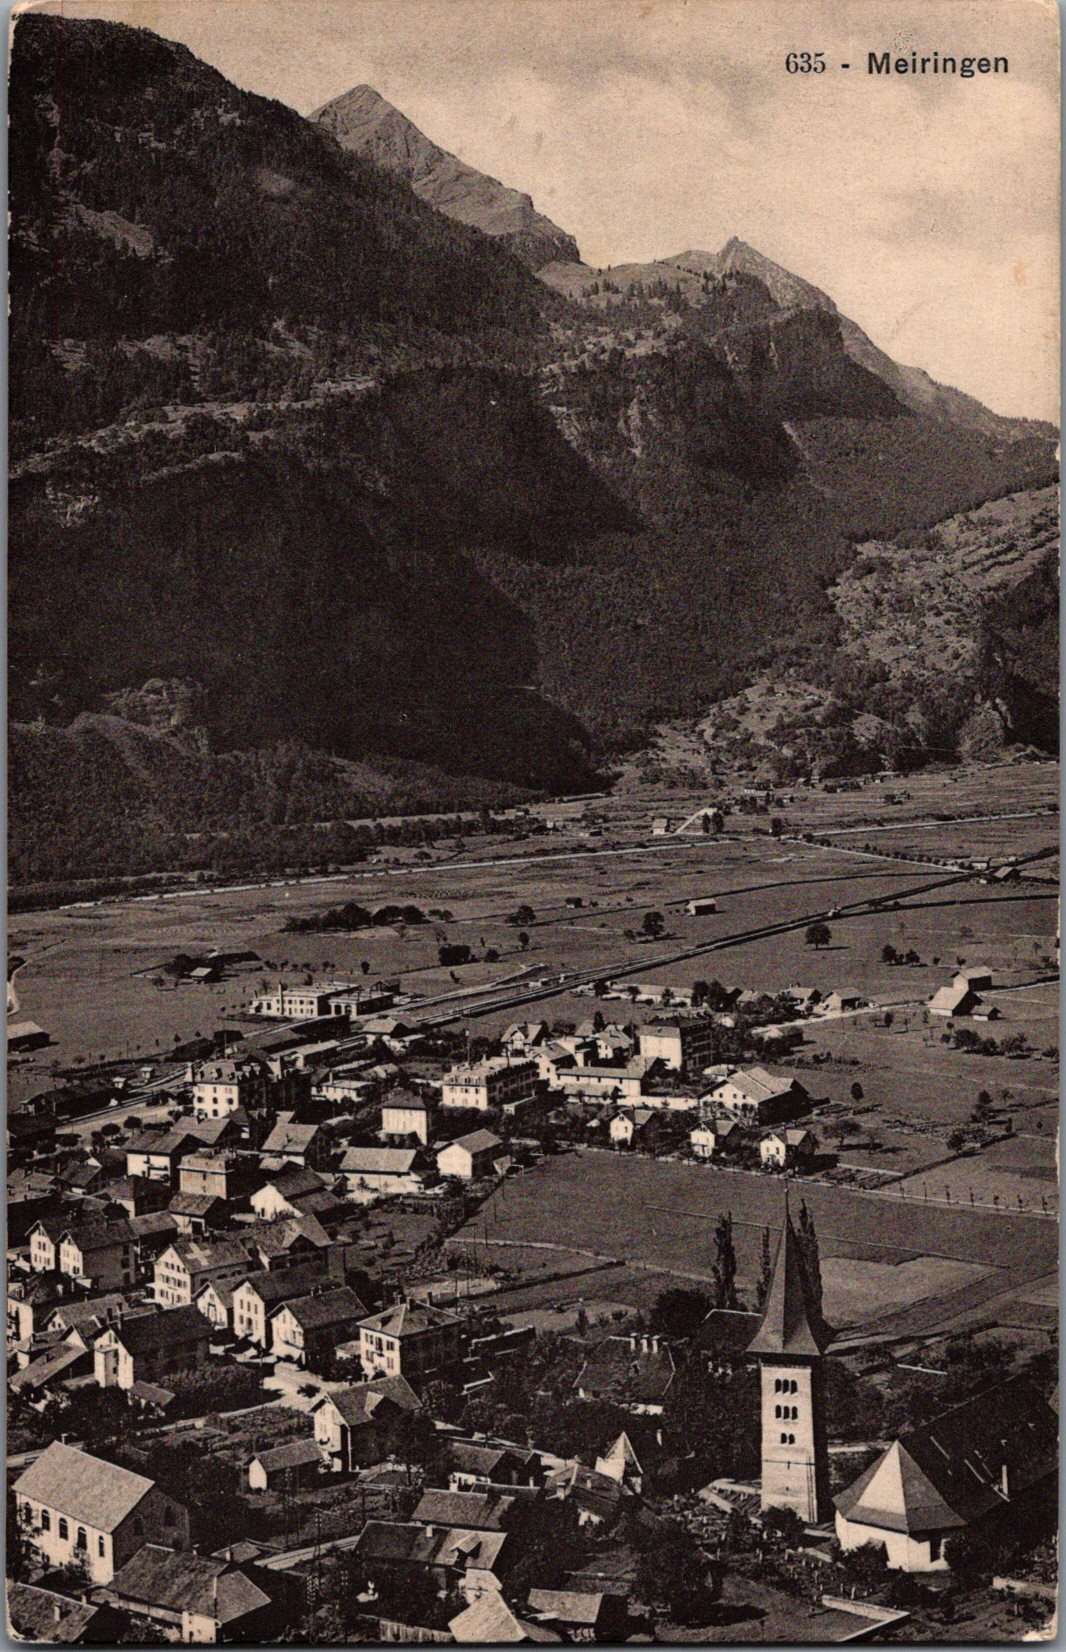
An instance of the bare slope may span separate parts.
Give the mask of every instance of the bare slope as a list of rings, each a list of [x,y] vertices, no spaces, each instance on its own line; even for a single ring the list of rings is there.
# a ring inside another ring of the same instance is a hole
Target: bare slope
[[[534,270],[554,261],[576,262],[579,256],[575,239],[535,210],[530,196],[482,173],[433,143],[405,116],[371,87],[362,84],[321,107],[309,117],[335,137],[342,147],[407,180],[417,195],[449,218],[471,226],[498,240]]]

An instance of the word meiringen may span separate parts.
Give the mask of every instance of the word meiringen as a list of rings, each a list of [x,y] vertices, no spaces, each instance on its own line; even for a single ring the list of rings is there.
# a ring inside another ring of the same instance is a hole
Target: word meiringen
[[[960,57],[942,55],[935,51],[928,55],[921,55],[913,51],[907,56],[892,57],[888,50],[880,54],[870,51],[868,55],[868,74],[873,75],[957,75],[961,78],[972,78],[976,75],[1009,74],[1008,58],[1002,56]]]

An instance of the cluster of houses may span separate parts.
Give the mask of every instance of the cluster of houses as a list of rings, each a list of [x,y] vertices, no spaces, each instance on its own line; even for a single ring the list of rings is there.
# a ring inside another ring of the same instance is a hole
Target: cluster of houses
[[[342,1545],[366,1583],[359,1604],[371,1638],[485,1644],[647,1638],[648,1623],[621,1584],[598,1571],[603,1545],[628,1520],[653,1528],[662,1518],[650,1485],[663,1452],[663,1411],[685,1368],[669,1340],[644,1332],[593,1339],[574,1385],[576,1398],[625,1412],[626,1426],[590,1463],[435,1422],[427,1408],[432,1376],[461,1358],[460,1331],[453,1317],[404,1303],[360,1320],[363,1378],[326,1387],[301,1413],[303,1433],[250,1454],[245,1469],[248,1498],[336,1483],[403,1456],[403,1432],[417,1418],[435,1437],[434,1451],[391,1515],[356,1516],[351,1529],[325,1544],[287,1550],[278,1542],[244,1537],[208,1554],[196,1548],[196,1515],[149,1475],[57,1440],[22,1467],[13,1484],[17,1532],[43,1577],[13,1583],[8,1607],[14,1626],[63,1625],[44,1639],[169,1639],[190,1643],[269,1640],[290,1637],[327,1548]],[[893,1568],[931,1574],[948,1568],[951,1540],[962,1532],[1000,1529],[1041,1509],[1054,1519],[1058,1417],[1034,1386],[1018,1377],[889,1441],[852,1484],[831,1497],[824,1394],[833,1333],[824,1319],[787,1206],[766,1302],[759,1313],[713,1309],[693,1337],[696,1356],[718,1370],[747,1361],[757,1366],[761,1391],[760,1476],[751,1485],[715,1480],[701,1494],[705,1507],[727,1518],[791,1509],[816,1543],[835,1535],[844,1552],[876,1542]],[[569,1548],[564,1576],[544,1549],[563,1506],[569,1504],[585,1557]],[[430,1633],[405,1603],[419,1575],[452,1615]],[[81,1303],[125,1335],[152,1316],[123,1317],[113,1298]],[[270,1305],[257,1286],[233,1310],[249,1317],[248,1335],[261,1335]],[[196,1318],[199,1310],[185,1306],[155,1316]]]

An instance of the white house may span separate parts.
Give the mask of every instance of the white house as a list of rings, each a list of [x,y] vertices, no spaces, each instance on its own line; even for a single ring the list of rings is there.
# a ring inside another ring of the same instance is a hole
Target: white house
[[[810,1160],[817,1152],[817,1141],[810,1130],[798,1128],[788,1128],[770,1134],[760,1142],[760,1158],[763,1166],[782,1169]]]
[[[495,1057],[467,1066],[460,1066],[447,1073],[441,1082],[441,1103],[443,1107],[482,1110],[513,1105],[533,1098],[536,1092],[537,1068],[533,1062],[525,1059],[511,1061],[504,1057]]]
[[[365,1204],[375,1198],[422,1192],[434,1176],[430,1165],[421,1149],[392,1147],[354,1147],[346,1150],[340,1161],[340,1171],[345,1180],[349,1197]]]
[[[759,1065],[733,1074],[711,1088],[708,1099],[722,1113],[748,1125],[777,1123],[802,1112],[809,1103],[808,1093],[798,1081],[790,1077],[776,1077]]]
[[[505,1152],[504,1143],[489,1130],[479,1130],[458,1138],[439,1150],[437,1154],[437,1168],[442,1177],[454,1176],[466,1180],[478,1179],[493,1174],[496,1160]]]
[[[153,1480],[56,1440],[18,1477],[13,1488],[19,1522],[32,1544],[52,1567],[83,1563],[93,1584],[110,1584],[116,1570],[147,1541],[162,1538],[174,1549],[188,1547],[189,1525],[186,1510],[159,1489]]]
[[[415,1139],[423,1146],[427,1146],[430,1138],[430,1115],[428,1105],[422,1097],[406,1092],[396,1091],[383,1101],[380,1133],[383,1138]]]

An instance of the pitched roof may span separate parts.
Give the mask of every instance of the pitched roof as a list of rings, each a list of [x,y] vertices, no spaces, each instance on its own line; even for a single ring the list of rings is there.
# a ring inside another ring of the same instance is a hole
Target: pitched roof
[[[537,1624],[521,1620],[497,1592],[490,1590],[450,1621],[448,1626],[455,1641],[460,1644],[479,1644],[492,1645],[528,1643],[555,1644],[560,1642],[559,1636]]]
[[[347,1174],[390,1174],[401,1175],[409,1173],[415,1166],[419,1156],[418,1150],[407,1148],[373,1147],[350,1147],[343,1155],[340,1162],[340,1170]]]
[[[295,1165],[288,1165],[271,1175],[266,1186],[272,1187],[285,1198],[309,1194],[323,1190],[326,1186],[326,1181],[313,1170]]]
[[[325,1394],[311,1407],[313,1411],[325,1404],[333,1405],[346,1425],[355,1426],[368,1422],[383,1403],[392,1405],[409,1413],[421,1410],[421,1403],[405,1378],[401,1377],[382,1377]]]
[[[251,1273],[234,1289],[242,1291],[250,1287],[266,1306],[293,1301],[312,1292],[316,1286],[322,1286],[326,1277],[318,1267],[302,1264],[291,1268],[283,1268],[271,1271],[264,1270]]]
[[[319,1129],[317,1124],[299,1124],[291,1122],[278,1122],[262,1144],[262,1152],[266,1154],[290,1151],[303,1152],[311,1144]]]
[[[170,1248],[193,1274],[236,1265],[249,1260],[247,1249],[241,1240],[236,1238],[221,1238],[214,1240],[190,1239],[176,1239]]]
[[[321,1451],[313,1440],[298,1439],[268,1450],[258,1452],[250,1461],[259,1463],[268,1473],[313,1463],[321,1464],[323,1460]]]
[[[127,1219],[110,1220],[98,1218],[79,1223],[69,1223],[63,1226],[60,1236],[61,1241],[70,1240],[82,1252],[108,1248],[114,1245],[132,1243],[133,1231]]]
[[[456,1146],[463,1148],[473,1154],[494,1150],[503,1146],[502,1140],[490,1131],[483,1129],[479,1129],[455,1139],[451,1142],[442,1144],[438,1151],[438,1155],[449,1147]]]
[[[530,1589],[528,1596],[528,1607],[540,1616],[562,1622],[583,1626],[595,1626],[599,1618],[605,1596],[601,1593],[589,1593],[570,1590]]]
[[[469,1491],[450,1491],[430,1488],[425,1490],[411,1517],[414,1522],[479,1530],[503,1530],[515,1503],[515,1498],[493,1492]]]
[[[37,1460],[27,1468],[15,1483],[15,1492],[99,1531],[112,1531],[132,1512],[155,1485],[153,1480],[61,1442],[53,1441]]]
[[[212,1334],[211,1324],[195,1305],[190,1304],[156,1313],[149,1313],[127,1318],[115,1330],[116,1338],[131,1355],[136,1355],[165,1348],[179,1348],[190,1343],[209,1341]]]
[[[279,1311],[287,1311],[294,1317],[304,1330],[321,1330],[358,1321],[366,1317],[366,1309],[353,1290],[345,1285],[319,1294],[308,1294],[283,1302]]]
[[[720,1085],[730,1084],[741,1091],[745,1096],[754,1101],[768,1100],[790,1093],[796,1081],[791,1078],[776,1078],[760,1065],[748,1069],[739,1071],[722,1081]]]
[[[640,1403],[655,1403],[662,1399],[674,1381],[675,1367],[669,1348],[664,1345],[641,1347],[639,1341],[626,1336],[608,1336],[592,1349],[577,1379],[577,1385],[583,1392],[604,1399],[628,1400]]]
[[[225,1560],[186,1552],[177,1552],[152,1543],[140,1548],[115,1574],[109,1589],[123,1599],[147,1603],[176,1612],[187,1612],[208,1617],[220,1624],[230,1623],[269,1603],[269,1597],[242,1572],[228,1570]]]
[[[100,1607],[90,1602],[74,1600],[64,1595],[23,1583],[7,1581],[7,1602],[8,1624],[15,1640],[43,1644],[75,1644],[81,1642],[100,1611]]]
[[[748,1348],[752,1354],[782,1354],[812,1358],[819,1358],[832,1339],[832,1333],[819,1312],[815,1296],[801,1257],[800,1247],[786,1203],[785,1219],[761,1326]]]
[[[960,1527],[1014,1501],[1057,1470],[1058,1420],[1053,1410],[1028,1380],[1020,1377],[980,1395],[900,1437],[835,1501],[839,1510],[848,1519],[884,1529],[914,1532]]]

